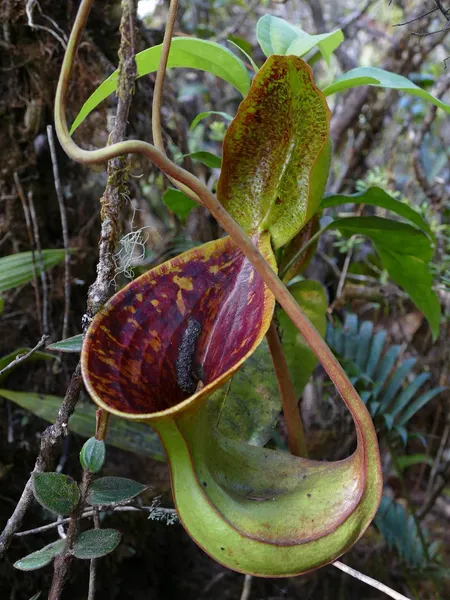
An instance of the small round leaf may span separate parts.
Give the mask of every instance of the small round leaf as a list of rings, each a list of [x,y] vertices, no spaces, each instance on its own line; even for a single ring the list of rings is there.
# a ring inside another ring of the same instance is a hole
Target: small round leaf
[[[104,442],[93,437],[92,437],[86,441],[81,450],[80,455],[80,462],[83,468],[92,473],[96,473],[101,470],[105,459],[105,446]]]
[[[45,566],[51,562],[51,560],[63,550],[66,541],[62,539],[54,542],[37,551],[30,554],[16,561],[13,566],[19,570],[30,571],[39,569]]]
[[[102,557],[111,552],[116,548],[120,541],[122,535],[117,530],[111,529],[92,529],[80,534],[80,535],[75,542],[73,550],[74,556],[80,559],[90,559]]]
[[[145,490],[147,486],[144,485],[130,479],[118,477],[104,477],[94,481],[90,487],[87,502],[92,505],[103,505],[123,502],[133,498]]]
[[[75,481],[66,475],[52,472],[48,473],[35,473],[33,476],[33,490],[36,500],[45,508],[60,515],[66,515],[72,512],[79,502],[80,494],[78,487]]]

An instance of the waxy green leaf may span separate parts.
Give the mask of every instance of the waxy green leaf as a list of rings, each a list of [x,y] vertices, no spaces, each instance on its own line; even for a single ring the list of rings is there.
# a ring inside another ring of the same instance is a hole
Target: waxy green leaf
[[[147,489],[147,486],[130,479],[110,476],[97,479],[91,484],[87,498],[88,505],[105,505],[119,503],[130,500]]]
[[[163,202],[179,219],[184,224],[188,216],[193,209],[198,206],[198,204],[181,191],[173,188],[168,188],[163,196]]]
[[[39,569],[49,564],[55,556],[61,553],[65,544],[65,539],[60,539],[22,558],[15,562],[13,566],[18,569],[24,571],[31,571]]]
[[[298,27],[289,23],[283,19],[270,15],[265,15],[257,22],[257,40],[266,56],[275,55],[293,55],[301,57],[317,46],[329,66],[330,58],[335,49],[341,44],[344,39],[344,35],[340,29],[331,32],[315,35],[310,35]]]
[[[412,223],[424,231],[430,236],[434,237],[429,225],[422,217],[422,216],[407,204],[395,199],[382,189],[376,186],[371,187],[364,191],[350,195],[340,194],[331,194],[324,197],[320,206],[323,209],[351,203],[368,205],[380,207],[395,213]]]
[[[51,344],[46,348],[49,350],[62,352],[75,353],[80,353],[82,348],[83,336],[84,335],[80,334]]]
[[[71,513],[77,505],[80,499],[80,491],[75,481],[70,477],[60,473],[50,472],[45,472],[41,473],[34,473],[32,477],[33,492],[36,499],[43,507],[59,515],[66,515]]]
[[[433,255],[433,249],[428,236],[422,231],[408,224],[374,216],[372,217],[351,217],[339,219],[331,223],[327,228],[335,228],[345,235],[349,236],[357,234],[367,236],[373,243],[379,255],[383,265],[395,282],[406,290],[411,299],[424,314],[428,321],[435,339],[439,335],[440,317],[440,305],[439,300],[432,287],[433,283],[433,278],[429,269],[429,263]]]
[[[186,37],[174,37],[172,41],[167,64],[167,68],[180,67],[198,69],[216,75],[229,83],[245,96],[249,90],[250,80],[247,70],[243,62],[228,49],[211,41]],[[72,126],[70,131],[71,135],[91,112],[105,99],[117,89],[118,71],[114,71],[95,91],[84,104]],[[136,55],[137,78],[157,71],[160,59],[162,45],[156,45]]]
[[[198,152],[193,152],[187,155],[193,160],[201,162],[205,165],[210,168],[221,168],[222,161],[220,157],[210,152],[206,151],[196,151]]]
[[[206,112],[199,113],[193,120],[190,126],[191,131],[197,126],[200,121],[213,115],[216,115],[221,117],[228,121],[232,121],[233,117],[227,113],[219,111],[204,111]]]
[[[84,444],[80,452],[80,462],[82,467],[92,473],[96,473],[100,471],[104,463],[105,457],[105,444],[103,440],[98,440],[94,437],[90,437]]]
[[[318,362],[315,355],[300,333],[286,314],[284,310],[279,310],[278,315],[280,332],[282,343],[297,396],[300,397]],[[289,290],[323,338],[326,330],[326,313],[328,306],[327,296],[323,287],[318,281],[310,280],[305,280],[289,286]]]
[[[120,532],[113,529],[91,529],[80,534],[74,543],[73,553],[76,558],[83,559],[92,559],[102,557],[114,551],[120,542],[121,536]]]
[[[164,462],[166,458],[157,434],[150,428],[143,424],[128,421],[111,416],[108,428],[107,444],[140,455],[150,457],[155,460]],[[0,389],[0,395],[50,423],[54,422],[63,401],[62,397],[19,391]],[[68,424],[69,430],[83,437],[91,437],[95,434],[96,412],[95,406],[91,403],[79,402]]]
[[[40,261],[37,253],[28,252],[21,252],[0,258],[0,293],[32,281],[34,277],[33,264],[36,274],[39,275],[41,271]],[[42,258],[45,270],[47,270],[63,261],[65,257],[65,250],[52,249],[48,250],[42,250]]]
[[[316,212],[324,191],[328,175],[330,153],[329,138],[329,111],[323,96],[314,84],[309,66],[298,57],[271,56],[255,77],[250,92],[240,106],[237,114],[227,131],[223,147],[222,169],[217,188],[218,198],[225,208],[246,231],[269,231],[275,248],[282,246],[295,236]]]
[[[355,87],[367,85],[384,88],[399,90],[421,98],[436,105],[437,107],[442,108],[445,112],[450,113],[450,105],[436,98],[424,89],[421,88],[404,76],[392,73],[376,67],[358,67],[351,70],[339,77],[322,91],[326,96]]]

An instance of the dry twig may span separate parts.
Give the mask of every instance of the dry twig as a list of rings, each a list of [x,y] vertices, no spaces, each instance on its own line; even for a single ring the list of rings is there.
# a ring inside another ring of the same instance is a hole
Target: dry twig
[[[163,520],[164,517],[170,524],[176,521],[177,512],[175,509],[150,506],[134,506],[127,505],[123,506],[115,506],[110,509],[107,507],[99,507],[99,511],[106,510],[110,510],[113,512],[148,512],[148,518],[154,520]],[[51,523],[28,530],[18,532],[13,535],[16,537],[21,537],[38,534],[58,527],[58,525],[70,523],[71,517],[67,517]],[[85,510],[80,517],[81,519],[93,517],[94,512],[93,509]]]
[[[241,595],[240,600],[249,600],[252,584],[252,576],[247,574],[248,575],[245,575],[243,587]]]
[[[14,179],[16,187],[22,206],[24,214],[32,258],[33,285],[35,296],[36,307],[39,323],[41,333],[43,333],[42,315],[41,310],[41,305],[38,282],[37,281],[37,275],[34,250],[35,247],[29,209],[27,200],[19,178],[16,171],[14,174]]]
[[[34,205],[33,196],[30,190],[28,196],[29,210],[33,227],[34,239],[37,252],[40,269],[40,276],[42,288],[42,316],[43,332],[48,335],[49,331],[49,320],[48,316],[49,310],[48,287],[47,282],[47,275],[43,258],[42,249],[40,241],[39,229],[37,217]]]
[[[70,296],[71,292],[70,277],[70,262],[69,241],[67,217],[62,188],[59,174],[53,129],[50,124],[47,128],[47,135],[50,149],[55,187],[60,213],[64,248],[65,250],[65,280],[64,285],[65,301],[63,322],[62,335],[62,339],[68,338],[68,324],[70,309]]]
[[[125,185],[126,157],[118,157],[111,159],[108,163],[108,181],[101,202],[101,214],[102,220],[99,247],[99,255],[96,280],[90,287],[88,292],[87,315],[89,321],[110,297],[111,284],[114,280],[116,263],[114,258],[121,232],[121,216],[123,205],[123,198]],[[122,0],[121,41],[119,53],[118,84],[117,88],[118,102],[115,124],[109,140],[111,144],[125,140],[129,109],[130,109],[136,79],[135,48],[135,32],[136,12],[134,0]]]
[[[0,376],[1,376],[8,371],[26,360],[38,350],[46,344],[48,339],[48,336],[44,334],[38,343],[31,350],[24,354],[18,356],[11,362],[7,366],[0,370]]]
[[[54,20],[44,14],[37,0],[27,0],[25,8],[27,16],[28,22],[28,26],[34,29],[38,29],[43,30],[51,34],[62,46],[65,50],[67,46],[67,39],[64,33]],[[43,17],[51,23],[55,29],[52,29],[43,25],[36,24],[34,21],[33,14],[35,6]]]
[[[410,599],[382,583],[368,576],[363,574],[339,561],[336,561],[331,565],[337,568],[353,577],[378,590],[397,600],[410,600]]]

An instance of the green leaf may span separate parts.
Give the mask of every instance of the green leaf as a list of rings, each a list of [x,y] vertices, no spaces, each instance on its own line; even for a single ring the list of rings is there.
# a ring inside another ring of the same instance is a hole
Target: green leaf
[[[81,450],[80,455],[80,462],[83,468],[92,473],[96,473],[101,470],[105,459],[105,444],[103,440],[98,440],[93,436],[86,441]]]
[[[275,248],[282,246],[291,240],[317,211],[327,180],[330,154],[329,137],[329,111],[324,98],[314,84],[309,66],[298,57],[270,56],[254,78],[250,93],[241,104],[237,114],[230,125],[224,138],[222,168],[217,187],[218,198],[224,207],[246,231],[269,231]]]
[[[340,29],[330,32],[317,35],[310,35],[297,26],[292,25],[283,19],[270,15],[265,15],[257,22],[257,39],[265,55],[269,56],[273,54],[280,55],[291,55],[302,56],[317,46],[329,66],[330,58],[335,49],[341,44],[344,39],[344,35]]]
[[[418,390],[422,387],[424,383],[430,379],[432,373],[423,372],[418,375],[410,384],[406,386],[398,396],[390,409],[390,413],[394,418],[407,406],[415,395]],[[398,424],[404,424],[403,422]]]
[[[193,120],[190,126],[190,131],[191,131],[197,126],[200,121],[212,115],[222,116],[221,117],[228,121],[232,121],[233,117],[227,113],[226,112],[216,111],[210,110],[212,111],[207,111],[199,113]]]
[[[282,343],[297,396],[300,397],[317,364],[318,360],[302,336],[287,315],[284,310],[280,310],[278,316]],[[305,280],[288,287],[291,293],[321,335],[325,337],[326,325],[326,313],[328,306],[327,296],[323,287],[318,281],[310,280]]]
[[[396,461],[397,465],[400,469],[402,471],[411,466],[414,466],[418,464],[426,464],[432,467],[433,463],[433,459],[431,457],[424,454],[415,454],[412,455],[397,456]]]
[[[119,503],[130,500],[148,488],[144,485],[130,479],[118,477],[105,477],[97,479],[91,484],[87,498],[87,502],[92,505],[103,505]]]
[[[4,299],[1,295],[0,297],[0,317],[3,313],[4,309]]]
[[[24,557],[15,562],[13,566],[17,569],[24,571],[31,571],[39,569],[49,564],[55,556],[61,553],[65,544],[65,540],[61,539],[49,544],[43,548]],[[39,593],[32,598],[38,597]]]
[[[416,358],[411,358],[404,361],[389,378],[389,382],[382,396],[380,404],[380,412],[386,411],[401,388],[404,381],[413,368],[417,360]]]
[[[80,498],[80,492],[76,483],[72,478],[60,473],[50,472],[34,473],[32,478],[33,492],[36,499],[43,507],[59,515],[65,515],[69,514],[74,510],[78,503]]]
[[[245,41],[241,38],[240,39],[241,44],[237,43],[237,41],[232,41],[234,40],[228,37],[227,42],[231,44],[235,47],[241,52],[242,52],[251,65],[255,73],[259,72],[259,68],[249,53],[252,51],[252,47],[250,43],[248,43],[248,52],[244,47],[244,43],[241,43]],[[234,35],[233,37],[238,40]]]
[[[92,559],[102,557],[114,551],[120,542],[121,534],[117,530],[111,529],[91,529],[80,534],[76,540],[74,545],[73,552],[74,556],[80,559]]]
[[[339,77],[322,91],[326,96],[355,87],[366,85],[375,86],[385,88],[400,90],[428,101],[443,109],[445,112],[450,113],[450,106],[433,96],[428,92],[421,88],[405,77],[374,67],[357,67]]]
[[[321,202],[321,209],[328,208],[350,203],[376,206],[391,211],[408,220],[434,238],[433,234],[428,223],[422,218],[420,214],[406,204],[395,199],[382,189],[376,186],[371,187],[366,190],[352,195],[338,194],[326,195]]]
[[[217,76],[228,82],[244,96],[248,93],[250,85],[250,79],[246,68],[242,61],[226,48],[211,41],[185,37],[173,38],[168,60],[167,67],[182,67],[202,70]],[[70,133],[71,135],[95,107],[117,89],[118,71],[114,71],[95,91],[84,104],[73,124]],[[158,45],[136,54],[137,78],[156,71],[159,64],[162,45]]]
[[[17,357],[25,354],[32,349],[28,347],[21,347],[10,353],[0,358],[0,370],[2,370],[15,360]],[[44,352],[37,351],[32,353],[26,360],[18,364],[24,364],[25,362],[29,362],[39,360],[54,360],[55,357],[48,353]],[[4,381],[8,376],[13,371],[15,367],[11,367],[11,369],[6,372],[2,375],[0,375],[0,382]]]
[[[403,426],[395,425],[394,424],[393,431],[398,434],[404,445],[405,446],[406,446],[408,439],[408,432],[406,428]]]
[[[34,276],[33,271],[33,252],[21,252],[0,258],[0,293],[17,287],[33,280]],[[45,270],[47,270],[63,261],[65,257],[65,250],[54,249],[48,250],[42,250],[42,258]],[[40,263],[37,253],[34,253],[34,262],[36,274],[39,275],[41,271]]]
[[[428,391],[423,394],[418,398],[412,402],[400,417],[398,421],[399,426],[403,426],[424,406],[437,395],[444,391],[449,389],[445,387],[437,387]]]
[[[208,402],[210,423],[219,433],[228,438],[242,441],[255,446],[263,446],[269,441],[281,410],[281,404],[277,382],[273,374],[273,364],[267,344],[265,339],[229,382],[215,392]]]
[[[440,322],[440,302],[432,287],[433,280],[429,267],[429,263],[433,255],[433,248],[427,235],[413,226],[383,218],[374,217],[352,217],[339,219],[329,224],[328,229],[333,228],[338,229],[345,235],[349,236],[357,234],[367,236],[373,243],[379,255],[384,267],[395,282],[406,290],[412,300],[423,313],[429,322],[434,339],[438,337]]]
[[[184,223],[190,213],[198,204],[181,191],[173,188],[168,188],[163,196],[163,203],[179,218],[182,223]]]
[[[62,352],[73,353],[80,353],[82,349],[83,337],[84,335],[80,334],[51,344],[46,348],[49,350]]]
[[[197,151],[184,156],[189,156],[192,160],[196,160],[203,163],[205,165],[210,168],[221,168],[222,163],[222,159],[216,155],[210,152],[204,151]]]
[[[383,496],[376,516],[374,522],[376,526],[385,539],[388,547],[395,547],[401,558],[411,565],[417,567],[426,567],[428,560],[426,554],[428,550],[428,533],[426,529],[422,527],[420,534],[412,515],[406,510],[402,504],[396,502],[391,498]],[[425,540],[427,548],[424,548],[422,540]]]
[[[150,457],[155,460],[165,462],[166,458],[157,434],[147,425],[123,420],[111,415],[108,429],[107,444],[140,455]],[[54,422],[63,401],[63,397],[28,392],[0,389],[0,395],[48,422]],[[83,437],[91,437],[95,434],[96,408],[91,402],[79,402],[74,413],[71,417],[68,424],[69,430]]]

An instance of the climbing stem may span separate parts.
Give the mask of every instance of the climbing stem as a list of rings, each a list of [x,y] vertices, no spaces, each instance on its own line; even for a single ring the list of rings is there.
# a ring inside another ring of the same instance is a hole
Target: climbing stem
[[[169,6],[169,10],[157,73],[154,87],[152,107],[152,132],[154,144],[159,151],[166,154],[164,144],[162,133],[161,118],[161,110],[163,91],[163,86],[171,44],[178,6],[178,0],[170,0]],[[173,178],[169,177],[169,180],[184,193],[198,203],[202,204],[200,198],[187,186]]]
[[[161,111],[163,87],[168,58],[170,51],[171,43],[178,5],[178,0],[171,0],[170,3],[168,16],[164,36],[158,68],[153,92],[152,113],[152,131],[154,144],[161,152],[165,152],[161,126]]]
[[[276,326],[273,320],[267,332],[266,337],[274,366],[275,373],[277,378],[288,436],[288,443],[291,454],[297,456],[307,457],[307,449],[304,434],[303,426],[297,402],[297,398],[288,367],[286,359]]]

